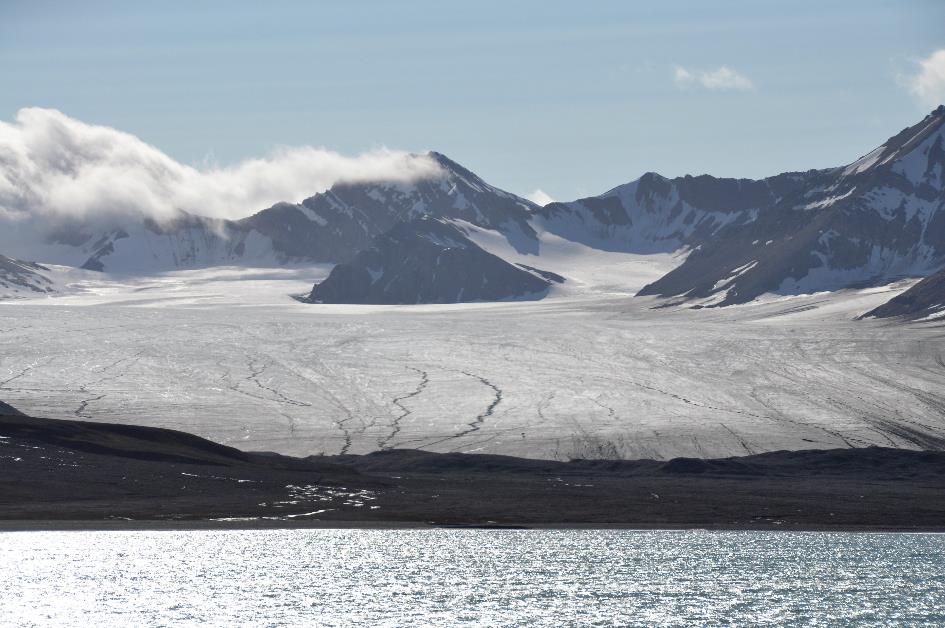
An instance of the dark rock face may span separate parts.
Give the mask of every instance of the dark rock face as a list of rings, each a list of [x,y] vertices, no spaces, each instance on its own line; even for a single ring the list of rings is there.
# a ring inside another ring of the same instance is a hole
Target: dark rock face
[[[91,270],[101,272],[106,269],[102,260],[106,258],[114,252],[114,241],[128,237],[127,233],[120,229],[102,236],[93,246],[94,253],[92,255],[81,267],[86,270]]]
[[[5,416],[24,416],[23,414],[11,406],[1,401],[0,402],[0,415]]]
[[[562,279],[556,275],[525,266],[517,266],[487,252],[471,241],[457,225],[439,219],[424,217],[402,223],[375,239],[371,247],[358,253],[351,262],[336,266],[326,280],[315,286],[309,298],[314,303],[393,304],[449,303],[516,298],[537,298],[544,295],[552,283]]]
[[[908,319],[918,319],[945,312],[945,269],[925,278],[910,289],[864,315],[864,317],[872,317],[881,318],[900,317]]]
[[[26,293],[50,293],[55,291],[53,283],[44,273],[50,269],[35,263],[21,261],[0,255],[0,298]]]
[[[905,276],[922,276],[945,263],[945,107],[939,107],[920,123],[897,134],[880,147],[845,168],[776,177],[769,200],[753,184],[740,186],[752,200],[730,201],[735,218],[711,232],[703,230],[676,240],[694,248],[687,261],[659,280],[645,287],[639,294],[706,300],[704,304],[720,306],[750,301],[765,293],[793,294],[881,283]],[[762,202],[754,216],[745,219],[736,209],[752,202]]]

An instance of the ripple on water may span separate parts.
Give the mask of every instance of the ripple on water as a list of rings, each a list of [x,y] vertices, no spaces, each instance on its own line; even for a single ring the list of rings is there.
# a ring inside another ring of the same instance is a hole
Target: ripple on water
[[[265,530],[261,531],[16,532],[0,534],[0,623],[117,626],[203,623],[209,625],[546,625],[622,625],[663,626],[753,624],[822,626],[911,624],[945,625],[945,535],[906,534],[798,533],[672,531],[332,530]]]

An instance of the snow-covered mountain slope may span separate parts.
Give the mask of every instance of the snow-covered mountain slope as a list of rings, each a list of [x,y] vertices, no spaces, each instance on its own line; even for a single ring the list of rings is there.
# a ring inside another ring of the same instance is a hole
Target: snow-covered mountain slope
[[[757,219],[760,212],[802,188],[820,174],[814,171],[807,173],[787,173],[759,181],[744,179],[721,179],[706,175],[667,179],[655,173],[647,173],[633,182],[619,186],[601,195],[566,203],[551,203],[535,212],[535,224],[543,231],[599,249],[640,253],[673,252],[685,247],[695,247],[730,225],[739,226],[749,224]]]
[[[580,242],[566,239],[549,232],[538,231],[539,254],[519,253],[506,236],[494,230],[485,229],[462,221],[454,221],[475,244],[510,263],[532,267],[536,266],[563,277],[566,281],[556,286],[552,293],[557,297],[576,298],[598,298],[602,293],[614,296],[632,297],[646,284],[651,283],[685,260],[685,252],[640,254],[594,248]]]
[[[86,223],[78,220],[47,226],[42,219],[26,220],[3,226],[4,232],[0,240],[6,250],[21,258],[38,259],[45,263],[126,274],[145,274],[171,270],[236,264],[258,266],[272,266],[294,261],[291,257],[279,251],[268,237],[231,221],[201,217],[181,212],[176,217],[159,222],[150,218],[133,215]]]
[[[413,264],[417,287],[434,280],[443,257],[429,257],[427,267],[411,248],[384,240],[392,230],[423,217],[445,220],[470,237],[470,244],[520,270],[522,265],[548,268],[571,279],[568,268],[543,259],[566,247],[577,275],[595,265],[582,262],[581,255],[672,256],[678,266],[642,287],[639,294],[666,297],[696,305],[726,305],[750,301],[764,294],[797,294],[888,282],[906,276],[925,276],[945,263],[945,109],[941,106],[918,124],[903,131],[847,167],[783,174],[759,180],[690,176],[668,179],[652,173],[595,197],[541,206],[495,187],[440,153],[429,153],[438,169],[414,180],[340,183],[299,203],[279,203],[241,220],[212,219],[184,213],[160,222],[132,213],[105,223],[43,225],[39,219],[3,227],[0,246],[10,256],[107,272],[140,274],[218,266],[266,267],[353,263],[362,250],[382,249],[385,266],[394,267],[396,254]],[[607,272],[615,294],[638,288],[640,274],[631,270],[623,283],[619,273]],[[467,300],[471,286],[460,284],[428,294],[438,300],[448,292]],[[401,294],[396,298],[413,303],[425,296]],[[476,254],[465,263],[489,259]],[[354,292],[336,290],[334,299]]]
[[[945,268],[923,279],[906,291],[896,296],[886,303],[866,313],[863,317],[887,318],[898,317],[914,320],[922,319],[927,320],[945,319]]]
[[[85,293],[89,281],[102,280],[111,281],[111,278],[102,277],[100,273],[74,268],[76,267],[48,264],[41,264],[19,260],[0,255],[0,300],[44,299],[50,297],[60,298]]]
[[[939,108],[918,124],[899,133],[876,150],[847,167],[782,174],[761,180],[726,179],[704,176],[667,179],[653,172],[598,196],[565,203],[552,203],[540,208],[520,203],[491,203],[491,212],[445,212],[438,216],[465,221],[476,241],[498,240],[499,246],[484,247],[509,262],[545,267],[543,244],[554,239],[582,245],[588,253],[592,250],[640,255],[673,254],[683,263],[641,289],[639,294],[672,297],[697,305],[727,305],[750,301],[766,293],[797,294],[884,283],[906,276],[922,276],[945,263],[945,201],[943,131],[945,109]],[[393,265],[395,255],[412,256],[412,251],[384,243],[385,265]],[[486,185],[440,155],[445,171],[461,171],[457,178]],[[436,268],[414,266],[412,273],[436,274]],[[489,200],[511,197],[491,188]],[[370,203],[359,197],[351,206],[366,207]],[[554,270],[568,277],[567,268]],[[462,294],[458,284],[452,294]],[[445,206],[442,202],[423,206]],[[388,196],[379,203],[390,204]]]
[[[129,273],[144,273],[184,268],[191,268],[253,262],[257,265],[269,265],[289,261],[288,257],[280,256],[279,252],[265,236],[239,227],[228,221],[181,214],[176,220],[159,223],[148,219],[137,225],[110,230],[100,235],[89,247],[90,254],[80,267],[90,270]]]
[[[473,173],[439,153],[429,153],[440,169],[433,175],[407,182],[340,183],[297,204],[281,202],[242,220],[213,219],[181,212],[173,219],[159,221],[133,214],[92,225],[77,221],[48,228],[38,220],[10,226],[20,234],[9,233],[2,241],[15,249],[15,255],[94,270],[124,273],[142,273],[223,265],[274,266],[294,264],[345,262],[400,222],[423,216],[462,219],[470,223],[508,233],[525,250],[535,247],[535,234],[527,220],[536,204],[489,185]]]
[[[528,222],[530,212],[538,207],[531,202],[490,185],[474,174],[441,154],[433,152],[428,155],[441,167],[441,176],[405,183],[337,184],[325,193],[316,195],[297,205],[282,203],[240,222],[243,227],[260,232],[270,238],[278,250],[296,256],[313,255],[321,262],[341,262],[349,260],[361,250],[371,245],[372,240],[402,222],[425,216],[462,220],[485,228],[496,229],[513,237],[526,249],[535,250],[535,234]]]
[[[696,300],[705,305],[725,305],[750,301],[765,293],[790,294],[808,293],[859,285],[883,284],[904,276],[922,276],[941,266],[945,258],[945,108],[941,106],[919,123],[897,134],[880,147],[847,167],[812,173],[805,185],[760,211],[756,220],[723,228],[713,238],[702,241],[683,264],[641,291],[641,295],[656,295]]]
[[[560,276],[520,264],[516,265],[486,251],[471,240],[463,228],[452,222],[428,216],[399,223],[386,233],[374,239],[370,247],[360,252],[350,262],[337,265],[327,279],[315,286],[309,298],[314,303],[408,304],[427,303],[452,303],[519,298],[541,298],[552,284],[564,281]]]
[[[25,262],[0,255],[0,299],[49,294],[55,292],[55,281],[50,277],[52,273],[51,269],[35,263]]]

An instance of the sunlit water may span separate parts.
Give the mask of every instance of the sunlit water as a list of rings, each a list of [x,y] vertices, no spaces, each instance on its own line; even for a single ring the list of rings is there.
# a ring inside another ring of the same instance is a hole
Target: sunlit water
[[[945,537],[940,535],[896,534],[625,531],[366,530],[275,530],[271,531],[18,532],[0,534],[0,622],[10,625],[81,625],[118,626],[207,624],[220,626],[345,625],[603,625],[677,626],[690,625],[945,625]]]

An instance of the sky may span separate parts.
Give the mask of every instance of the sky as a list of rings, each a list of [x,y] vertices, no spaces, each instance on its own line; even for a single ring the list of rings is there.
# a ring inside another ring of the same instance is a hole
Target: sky
[[[667,176],[708,173],[719,176],[756,177],[849,163],[920,118],[945,98],[945,3],[932,0],[575,2],[537,1],[269,2],[61,2],[0,0],[0,122],[12,123],[23,107],[51,108],[84,123],[109,126],[130,133],[188,167],[230,167],[290,147],[315,147],[346,155],[389,149],[443,152],[498,187],[562,201],[600,193],[652,170]]]

